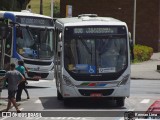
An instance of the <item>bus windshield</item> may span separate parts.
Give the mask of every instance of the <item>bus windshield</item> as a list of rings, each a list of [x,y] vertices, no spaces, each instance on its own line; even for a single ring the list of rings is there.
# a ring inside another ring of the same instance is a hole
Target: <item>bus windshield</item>
[[[127,51],[127,35],[125,34],[101,34],[96,35],[94,30],[94,34],[86,34],[75,36],[75,35],[68,37],[67,38],[68,33],[66,36],[67,39],[64,42],[64,47],[65,49],[64,56],[65,69],[73,73],[88,74],[96,74],[115,73],[125,69],[127,66],[127,56],[128,58]]]
[[[52,30],[45,28],[46,29],[39,28],[25,27],[21,27],[16,29],[16,36],[17,52],[22,56],[26,58],[35,59],[49,59],[53,57],[53,30]]]

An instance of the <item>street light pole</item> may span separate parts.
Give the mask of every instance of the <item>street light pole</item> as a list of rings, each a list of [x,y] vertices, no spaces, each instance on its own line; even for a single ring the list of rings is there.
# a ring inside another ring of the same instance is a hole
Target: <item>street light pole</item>
[[[133,20],[133,42],[135,46],[135,38],[136,32],[135,34],[136,30],[136,0],[134,0],[134,7]]]
[[[51,16],[53,19],[54,7],[54,0],[51,0]]]

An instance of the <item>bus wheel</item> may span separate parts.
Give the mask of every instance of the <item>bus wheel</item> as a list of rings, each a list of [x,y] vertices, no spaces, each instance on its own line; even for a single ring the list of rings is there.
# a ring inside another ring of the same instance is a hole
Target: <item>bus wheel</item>
[[[62,100],[63,98],[63,97],[59,91],[57,89],[57,98],[58,100]]]
[[[123,107],[125,103],[125,98],[123,97],[118,98],[116,99],[116,103],[118,107]]]

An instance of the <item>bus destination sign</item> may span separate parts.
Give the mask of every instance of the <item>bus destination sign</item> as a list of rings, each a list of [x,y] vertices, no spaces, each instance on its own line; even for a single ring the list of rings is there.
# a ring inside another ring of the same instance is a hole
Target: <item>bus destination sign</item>
[[[83,27],[85,28],[74,28],[73,32],[75,33],[73,34],[117,34],[118,30],[118,28],[116,27],[98,27],[94,28],[96,27],[91,27],[87,28]]]
[[[53,24],[52,20],[50,19],[45,18],[31,17],[17,16],[17,17],[16,21],[21,24],[34,25],[47,26],[52,26]]]

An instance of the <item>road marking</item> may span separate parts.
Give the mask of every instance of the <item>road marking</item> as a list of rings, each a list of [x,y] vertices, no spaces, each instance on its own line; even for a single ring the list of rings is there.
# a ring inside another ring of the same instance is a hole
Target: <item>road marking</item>
[[[120,117],[122,118],[118,118],[117,120],[124,120],[124,117]]]
[[[12,108],[12,110],[16,108],[13,106],[12,106],[11,110]],[[21,111],[25,108],[21,108],[19,110]]]
[[[150,99],[143,99],[140,103],[146,104],[150,102]]]
[[[8,117],[4,117],[0,119],[0,120],[4,120],[10,118]]]
[[[21,111],[25,108],[21,108],[19,110]]]
[[[134,111],[134,109],[128,109],[128,111]]]
[[[35,103],[42,103],[39,99],[34,102]]]

